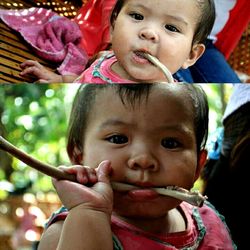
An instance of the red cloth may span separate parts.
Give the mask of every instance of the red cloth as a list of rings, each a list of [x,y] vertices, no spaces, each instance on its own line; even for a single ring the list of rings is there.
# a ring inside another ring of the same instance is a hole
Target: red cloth
[[[217,36],[218,40],[216,41],[215,46],[223,53],[227,60],[236,46],[240,39],[247,26],[249,25],[250,19],[250,0],[238,0],[235,6],[230,12],[229,20],[228,21],[225,26],[222,30]]]
[[[81,46],[87,53],[89,57],[91,57],[98,52],[105,49],[110,41],[110,16],[111,12],[116,0],[89,0],[86,4],[82,6],[78,12],[78,15],[73,19],[79,26],[81,30],[83,35],[83,39],[81,41]]]

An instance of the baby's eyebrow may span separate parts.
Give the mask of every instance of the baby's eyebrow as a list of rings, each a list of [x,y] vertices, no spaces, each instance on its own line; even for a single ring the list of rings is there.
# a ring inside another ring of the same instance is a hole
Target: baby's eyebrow
[[[177,132],[183,134],[185,134],[187,136],[192,137],[192,136],[194,133],[194,131],[190,128],[181,124],[170,124],[166,125],[161,125],[154,129],[157,131],[170,131]]]
[[[128,3],[127,7],[132,8],[141,8],[146,10],[147,9],[145,5],[138,3]]]
[[[179,16],[172,15],[168,14],[164,15],[166,16],[166,18],[176,21],[185,25],[186,26],[188,26],[188,23],[183,17]]]
[[[174,20],[183,24],[187,26],[188,26],[188,22],[181,16],[178,16],[169,14],[165,14],[166,18]],[[148,9],[145,5],[138,3],[128,3],[128,8],[140,8],[145,10],[150,11],[150,9]]]
[[[115,119],[109,119],[104,122],[100,124],[99,129],[103,129],[111,126],[129,126],[129,124],[119,119],[117,119],[113,118]]]

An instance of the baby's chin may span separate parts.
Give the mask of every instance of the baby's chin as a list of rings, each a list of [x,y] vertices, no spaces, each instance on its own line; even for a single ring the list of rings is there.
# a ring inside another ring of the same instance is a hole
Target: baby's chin
[[[166,77],[162,76],[164,75],[158,74],[154,74],[154,72],[150,73],[150,71],[146,72],[146,70],[143,72],[138,73],[140,74],[133,74],[133,80],[134,82],[143,83],[164,83],[168,82],[166,78]]]
[[[136,202],[136,204],[124,206],[118,206],[118,208],[115,204],[113,210],[115,215],[119,215],[117,216],[120,217],[135,219],[143,219],[143,220],[147,219],[151,220],[152,219],[156,219],[161,218],[166,216],[168,212],[169,211],[177,207],[180,203],[181,202],[175,199],[171,199],[168,204],[165,204],[165,206],[154,205],[152,204],[148,204]]]

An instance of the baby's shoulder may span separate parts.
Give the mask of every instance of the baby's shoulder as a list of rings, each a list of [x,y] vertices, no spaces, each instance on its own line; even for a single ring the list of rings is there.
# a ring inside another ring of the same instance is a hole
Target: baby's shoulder
[[[203,239],[201,242],[202,245],[207,246],[219,246],[223,247],[228,246],[223,249],[236,249],[236,247],[232,241],[230,231],[226,223],[225,217],[219,213],[219,212],[210,202],[206,201],[202,207],[194,207],[188,204],[186,206],[192,218],[192,222],[194,223],[198,230],[200,236],[203,235]],[[216,249],[215,247],[210,249]]]
[[[227,225],[226,224],[225,217],[221,214],[219,212],[209,201],[205,201],[203,206],[197,209],[201,217],[203,222],[207,225],[213,225],[219,223],[219,225],[220,225],[227,228],[228,229]]]

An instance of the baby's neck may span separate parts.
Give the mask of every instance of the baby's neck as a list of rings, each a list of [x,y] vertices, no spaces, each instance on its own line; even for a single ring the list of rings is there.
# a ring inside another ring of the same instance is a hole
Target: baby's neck
[[[165,235],[163,234],[185,231],[187,226],[186,225],[186,221],[183,214],[177,209],[171,209],[164,217],[154,218],[144,219],[146,218],[133,218],[123,217],[116,214],[113,214],[122,220],[135,226],[145,231],[155,234],[160,234]]]
[[[121,78],[126,79],[130,81],[135,81],[135,79],[131,78],[129,74],[125,71],[118,61],[116,62],[114,62],[111,67],[111,70],[116,74],[120,76]]]

